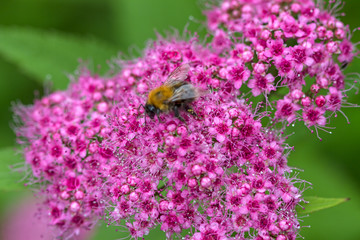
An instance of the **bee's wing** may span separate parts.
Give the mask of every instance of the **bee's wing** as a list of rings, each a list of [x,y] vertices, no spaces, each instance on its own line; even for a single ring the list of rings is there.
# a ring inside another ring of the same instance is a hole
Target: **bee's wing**
[[[201,94],[199,90],[197,88],[190,84],[186,84],[177,88],[174,92],[173,96],[168,99],[167,101],[168,103],[186,100],[194,100],[200,96]]]
[[[190,66],[188,63],[186,64],[181,65],[178,67],[169,75],[167,80],[165,81],[164,85],[171,87],[173,87],[184,81],[186,78],[190,68]]]

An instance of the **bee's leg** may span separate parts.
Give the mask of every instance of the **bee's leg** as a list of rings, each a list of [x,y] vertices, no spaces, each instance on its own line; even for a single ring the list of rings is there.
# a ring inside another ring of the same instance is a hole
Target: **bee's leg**
[[[184,118],[181,117],[179,113],[179,107],[175,105],[174,108],[174,113],[175,117],[176,117],[183,122],[185,122]]]
[[[138,108],[137,107],[138,112],[142,106],[143,107],[145,111],[145,108],[143,104],[140,104]]]
[[[157,115],[157,116],[159,123],[163,123],[162,122],[158,114]]]
[[[147,113],[146,115],[146,110],[143,104],[140,104],[140,105],[137,110],[139,111],[142,106],[144,109],[144,121],[146,127],[146,117]]]
[[[159,123],[161,123],[162,122],[159,116],[160,115],[160,111],[158,108],[156,111],[156,115],[158,119]]]

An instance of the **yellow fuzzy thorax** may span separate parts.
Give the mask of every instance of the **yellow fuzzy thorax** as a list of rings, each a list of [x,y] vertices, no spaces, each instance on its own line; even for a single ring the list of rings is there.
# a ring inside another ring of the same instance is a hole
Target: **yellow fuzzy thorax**
[[[173,96],[173,89],[170,87],[163,85],[159,87],[154,89],[149,93],[147,103],[152,105],[161,110],[161,111],[165,111],[168,110],[168,105],[164,103],[167,100],[171,97]]]

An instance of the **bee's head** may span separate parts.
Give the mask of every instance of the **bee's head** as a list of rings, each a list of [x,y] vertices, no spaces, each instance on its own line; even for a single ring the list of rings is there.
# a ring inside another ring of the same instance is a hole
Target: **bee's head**
[[[153,119],[156,113],[156,109],[155,106],[154,106],[150,104],[146,103],[145,106],[145,110],[147,115],[152,119]]]

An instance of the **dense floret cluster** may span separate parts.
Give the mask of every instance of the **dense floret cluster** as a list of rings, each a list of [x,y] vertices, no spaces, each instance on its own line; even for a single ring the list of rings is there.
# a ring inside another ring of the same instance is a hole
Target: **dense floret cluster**
[[[108,167],[106,190],[109,196],[109,221],[113,223],[126,218],[132,237],[142,237],[159,224],[168,237],[179,236],[184,229],[188,231],[187,238],[198,239],[240,239],[261,237],[265,238],[278,237],[278,239],[295,239],[299,226],[296,216],[295,207],[301,200],[301,192],[294,184],[295,178],[290,178],[290,170],[287,164],[287,150],[278,132],[264,128],[260,120],[265,115],[255,116],[247,102],[231,94],[236,84],[234,80],[222,81],[215,78],[218,69],[214,63],[215,55],[208,50],[201,48],[195,41],[160,40],[150,45],[143,57],[125,64],[120,76],[131,82],[131,87],[122,97],[110,118],[109,127],[112,131],[107,138],[108,146],[115,151],[118,160]],[[176,67],[187,62],[191,65],[187,81],[199,87],[210,86],[210,91],[192,105],[197,117],[181,112],[184,122],[174,117],[172,113],[159,115],[159,120],[145,120],[146,116],[140,105],[144,103],[146,95],[141,96],[142,89],[149,89],[160,86]]]
[[[208,27],[213,31],[214,41],[228,61],[223,66],[223,74],[228,79],[233,76],[234,68],[242,68],[238,72],[243,74],[242,82],[248,79],[247,85],[251,90],[253,96],[263,95],[266,100],[267,106],[273,104],[275,109],[275,120],[284,121],[290,123],[297,119],[304,121],[307,126],[323,127],[329,123],[328,118],[341,111],[341,107],[348,105],[346,101],[346,92],[356,84],[356,79],[351,76],[345,77],[342,71],[353,59],[358,53],[350,39],[351,35],[349,28],[336,18],[336,8],[340,5],[339,1],[326,7],[311,0],[279,0],[275,1],[261,0],[225,0],[220,2],[218,6],[211,5],[210,10],[205,12],[208,18]]]
[[[147,121],[145,126],[144,114],[138,111],[138,107],[118,107],[111,119],[111,129],[110,146],[116,149],[118,160],[108,167],[107,189],[110,199],[110,222],[126,219],[128,227],[133,237],[142,237],[159,224],[168,237],[174,234],[179,236],[184,229],[192,233],[192,239],[238,239],[262,237],[266,239],[275,236],[279,239],[295,239],[299,226],[296,216],[295,207],[301,199],[301,191],[293,184],[296,179],[287,177],[290,173],[287,163],[287,154],[282,141],[275,132],[265,131],[259,119],[255,119],[246,103],[242,100],[226,101],[216,92],[212,92],[194,104],[194,110],[199,114],[199,120],[183,115],[186,120],[186,124],[170,115],[160,116],[161,121]],[[129,99],[137,105],[144,100],[134,94],[128,94]]]
[[[100,78],[90,76],[89,72],[83,71],[75,83],[71,84],[68,90],[55,92],[35,102],[33,106],[18,106],[15,111],[23,124],[17,130],[18,141],[24,148],[25,162],[31,166],[33,177],[29,184],[39,184],[41,188],[39,194],[44,201],[46,211],[51,217],[51,225],[57,226],[58,234],[69,237],[78,233],[80,228],[91,229],[103,213],[102,200],[103,192],[100,190],[105,176],[102,171],[104,164],[111,159],[115,159],[111,150],[103,147],[101,143],[107,131],[105,125],[107,121],[105,115],[111,110],[114,97],[119,94],[114,81],[106,81]]]

